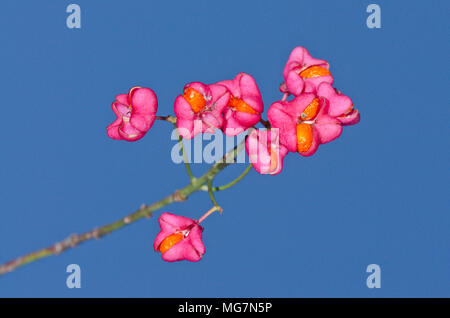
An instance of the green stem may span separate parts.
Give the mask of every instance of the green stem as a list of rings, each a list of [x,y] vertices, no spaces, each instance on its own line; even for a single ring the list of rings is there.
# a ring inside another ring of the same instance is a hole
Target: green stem
[[[62,241],[56,243],[46,248],[42,249],[36,251],[12,260],[0,266],[0,276],[16,269],[24,265],[52,255],[57,255],[70,248],[73,248],[86,241],[94,239],[98,239],[114,232],[145,217],[151,217],[153,213],[163,207],[175,202],[181,202],[187,199],[193,193],[200,190],[206,183],[213,179],[216,175],[230,164],[229,157],[235,158],[244,147],[244,142],[241,142],[238,146],[226,153],[224,157],[212,166],[205,174],[198,178],[193,179],[189,184],[173,193],[165,198],[148,206],[143,205],[136,211],[114,222],[81,234],[74,234]]]
[[[211,189],[213,192],[217,191],[221,191],[229,188],[233,186],[243,179],[248,173],[251,169],[252,168],[252,164],[250,163],[244,172],[238,177],[229,183],[225,185],[217,187],[212,187]],[[209,190],[208,188],[207,190],[204,186],[200,189],[203,191]]]
[[[191,181],[195,179],[195,176],[194,176],[190,167],[186,152],[185,151],[183,143],[183,139],[179,133],[175,122],[174,126],[177,131],[179,143],[182,152],[183,158],[183,159],[186,169],[187,172]]]

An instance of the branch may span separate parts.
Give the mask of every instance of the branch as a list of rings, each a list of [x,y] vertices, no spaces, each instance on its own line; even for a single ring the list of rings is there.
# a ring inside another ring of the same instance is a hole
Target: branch
[[[198,178],[192,180],[189,184],[173,193],[165,198],[150,205],[143,205],[136,211],[114,222],[81,234],[74,234],[62,241],[56,243],[48,247],[14,259],[0,266],[0,276],[27,264],[52,255],[57,255],[65,251],[70,248],[74,248],[80,244],[93,239],[98,239],[137,221],[145,217],[151,217],[154,212],[174,202],[180,202],[185,200],[193,193],[200,190],[203,185],[213,179],[217,174],[231,163],[230,157],[236,158],[238,154],[244,147],[245,141],[244,141],[224,155],[224,157],[212,166],[205,174]]]

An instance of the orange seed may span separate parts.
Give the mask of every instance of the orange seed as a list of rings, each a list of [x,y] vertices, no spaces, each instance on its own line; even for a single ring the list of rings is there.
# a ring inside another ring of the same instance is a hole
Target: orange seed
[[[318,66],[312,66],[308,68],[299,73],[300,77],[305,78],[313,78],[322,76],[331,75],[331,74],[328,69]]]
[[[189,87],[184,90],[183,98],[184,97],[185,99],[190,105],[193,111],[196,113],[200,112],[204,107],[206,103],[205,99],[201,93],[194,89],[190,87]]]
[[[317,114],[319,106],[319,100],[318,98],[314,98],[311,103],[307,106],[303,112],[302,111],[301,118],[303,120],[310,120],[314,118]]]
[[[252,114],[256,114],[257,112],[250,106],[241,99],[236,98],[232,95],[231,94],[230,99],[228,105],[228,107],[233,108],[237,111],[244,112]]]

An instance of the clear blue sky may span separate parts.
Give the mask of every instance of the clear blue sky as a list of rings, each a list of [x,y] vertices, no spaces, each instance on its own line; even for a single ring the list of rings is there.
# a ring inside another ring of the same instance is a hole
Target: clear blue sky
[[[323,147],[311,158],[288,155],[282,175],[262,176],[253,171],[237,186],[216,196],[226,212],[206,219],[204,237],[207,252],[200,263],[164,263],[151,246],[159,228],[155,218],[146,219],[101,240],[91,242],[56,257],[47,258],[0,278],[0,296],[123,297],[324,297],[450,296],[449,176],[448,43],[448,1],[169,1],[2,1],[0,12],[0,90],[3,102],[0,148],[0,263],[67,237],[118,219],[143,204],[159,199],[187,183],[184,167],[170,162],[170,124],[158,122],[141,142],[130,143],[110,140],[104,129],[115,118],[110,108],[113,97],[135,85],[149,86],[159,95],[159,115],[173,114],[173,102],[185,83],[192,81],[214,82],[231,78],[240,71],[253,75],[262,91],[265,108],[282,97],[278,89],[285,61],[294,46],[306,46],[313,56],[329,60],[337,87],[352,97],[363,118],[358,125],[345,128],[341,138]],[[184,202],[168,207],[166,211],[196,218],[211,206],[207,194],[199,192]],[[77,2],[82,8],[82,30],[71,30],[66,27],[66,5]],[[82,289],[72,290],[65,286],[67,264],[78,263],[82,271]],[[374,2],[382,7],[382,29],[366,28],[366,6]],[[366,265],[380,264],[382,272],[382,289],[366,288]],[[246,167],[239,164],[220,175],[217,184],[230,180]],[[207,169],[206,165],[195,165],[197,175]]]

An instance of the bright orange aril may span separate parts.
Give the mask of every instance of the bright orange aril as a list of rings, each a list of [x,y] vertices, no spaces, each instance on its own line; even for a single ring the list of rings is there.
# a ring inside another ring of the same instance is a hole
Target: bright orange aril
[[[328,69],[318,66],[312,66],[308,68],[299,73],[300,77],[305,78],[313,78],[323,76],[331,75],[331,74]]]
[[[270,173],[274,172],[278,165],[278,153],[277,151],[273,151],[271,147],[269,147],[270,161],[271,159],[270,164],[269,173]]]
[[[228,107],[233,108],[237,111],[244,112],[252,114],[256,114],[257,112],[250,106],[241,99],[236,98],[232,95],[231,94],[230,99],[228,105]]]
[[[303,120],[310,120],[314,118],[317,114],[319,107],[319,100],[318,98],[314,98],[311,103],[307,106],[303,112],[302,111],[301,118]]]
[[[184,90],[184,92],[183,96],[188,103],[189,103],[193,111],[196,113],[200,112],[204,107],[206,105],[206,101],[202,94],[196,90],[190,87],[189,87]]]
[[[183,234],[179,233],[175,233],[165,238],[160,245],[160,252],[163,254],[169,250],[171,248],[177,243],[183,239]]]
[[[311,146],[313,142],[313,132],[311,124],[301,123],[297,125],[297,151],[300,152],[304,152],[308,151]]]

